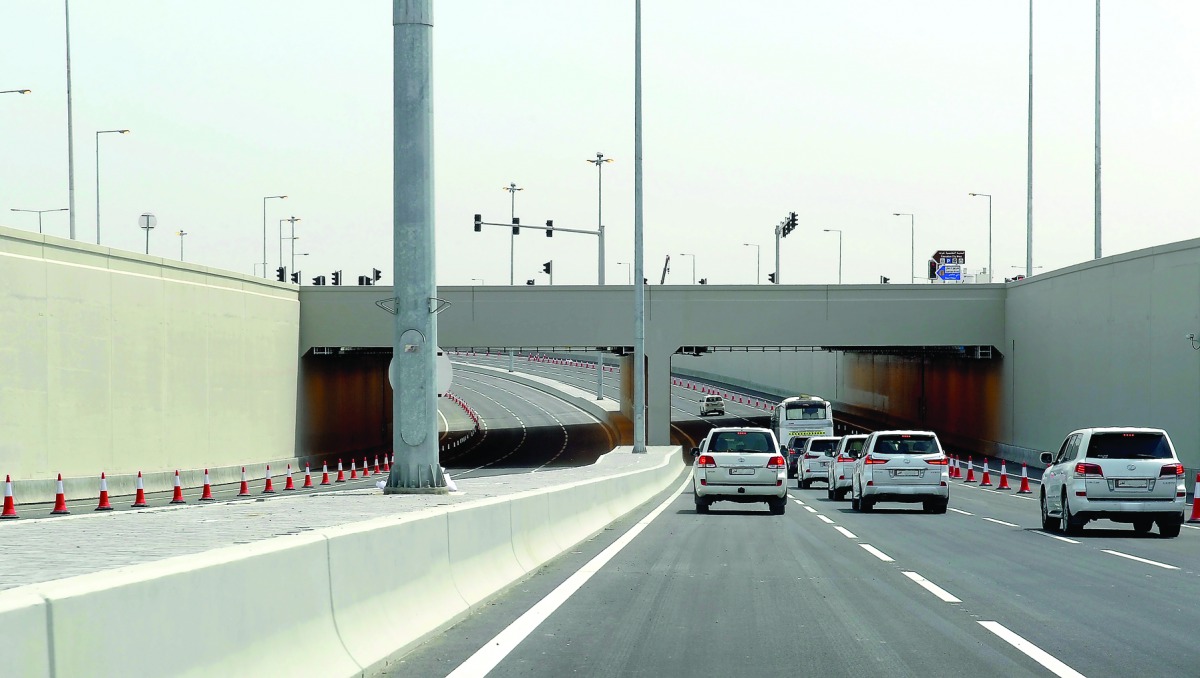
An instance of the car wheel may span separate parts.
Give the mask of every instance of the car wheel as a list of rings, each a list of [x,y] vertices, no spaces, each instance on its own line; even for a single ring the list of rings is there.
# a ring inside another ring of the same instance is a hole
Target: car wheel
[[[1062,520],[1061,520],[1063,531],[1068,534],[1078,535],[1081,532],[1086,522],[1075,517],[1071,512],[1066,493],[1064,492],[1062,503]]]
[[[1162,538],[1175,538],[1180,534],[1181,528],[1181,523],[1159,521],[1158,523],[1159,533]]]
[[[1043,531],[1049,532],[1053,532],[1058,530],[1060,526],[1060,521],[1049,516],[1048,512],[1047,501],[1044,491],[1040,496],[1041,522]]]
[[[835,501],[835,493],[831,486],[830,488],[827,489],[827,499],[831,501]]]
[[[1154,521],[1150,519],[1140,519],[1133,522],[1134,531],[1141,534],[1149,533],[1153,527]]]
[[[845,499],[846,491],[845,489],[835,489],[834,492],[834,501],[841,501]]]
[[[873,510],[875,502],[873,499],[862,497],[860,500],[860,510],[863,512],[869,512]]]
[[[706,499],[700,497],[696,497],[695,502],[695,509],[697,513],[702,514],[707,514],[709,511],[710,502]]]
[[[861,506],[860,501],[858,497],[852,488],[850,493],[851,501],[851,506],[852,510],[859,511]]]
[[[781,515],[785,514],[787,502],[786,496],[782,498],[773,499],[769,502],[770,512],[775,515]]]

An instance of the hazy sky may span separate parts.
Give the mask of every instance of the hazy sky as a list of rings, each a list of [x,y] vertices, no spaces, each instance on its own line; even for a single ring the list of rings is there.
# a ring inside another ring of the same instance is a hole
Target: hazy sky
[[[837,281],[838,229],[844,230],[844,283],[902,282],[909,276],[910,223],[892,212],[915,213],[916,270],[935,249],[965,249],[972,271],[987,264],[987,201],[967,192],[994,194],[994,266],[1001,277],[1025,268],[1027,2],[1023,0],[748,0],[741,2],[646,0],[643,5],[646,275],[657,284],[665,255],[672,255],[669,283],[690,283],[693,252],[697,276],[718,285],[754,283],[756,250],[741,243],[761,244],[763,283],[774,266],[773,228],[790,210],[799,213],[799,228],[782,243],[784,282],[813,284]],[[348,282],[378,266],[391,283],[392,7],[389,0],[205,0],[73,0],[71,7],[77,229],[80,240],[95,242],[95,130],[128,127],[132,134],[101,137],[103,244],[140,252],[145,245],[138,214],[157,214],[150,252],[177,259],[183,228],[187,260],[249,273],[263,251],[262,196],[285,193],[291,197],[267,202],[268,272],[277,267],[279,218],[297,215],[297,265],[307,278],[342,268]],[[596,228],[596,168],[584,161],[600,151],[616,160],[603,168],[608,283],[624,283],[633,254],[633,1],[441,0],[434,5],[436,208],[438,284],[508,284],[510,235],[502,228],[471,229],[473,212],[497,222],[509,220],[508,182],[517,182],[516,213],[526,223]],[[1200,3],[1189,0],[1104,0],[1102,25],[1104,251],[1107,255],[1200,236],[1198,88]],[[1091,0],[1036,0],[1034,12],[1034,264],[1044,271],[1090,259],[1093,251],[1093,72],[1095,3]],[[31,88],[30,95],[0,94],[0,224],[37,231],[37,215],[8,211],[68,206],[63,2],[4,0],[0,3],[0,89]],[[557,285],[596,282],[596,237],[526,231],[516,238],[516,281],[548,282],[541,263],[554,259]],[[67,236],[66,213],[45,214],[46,233]]]

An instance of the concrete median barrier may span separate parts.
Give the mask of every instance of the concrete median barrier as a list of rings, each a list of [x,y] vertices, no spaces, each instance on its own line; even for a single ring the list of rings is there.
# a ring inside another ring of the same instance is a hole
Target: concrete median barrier
[[[446,514],[449,545],[450,571],[457,589],[470,606],[476,606],[527,572],[517,560],[513,547],[512,524],[508,497],[499,497],[449,509]]]
[[[3,641],[3,670],[4,674],[26,678],[52,677],[49,653],[49,636],[47,632],[47,604],[43,597],[25,588],[0,592],[0,637]]]

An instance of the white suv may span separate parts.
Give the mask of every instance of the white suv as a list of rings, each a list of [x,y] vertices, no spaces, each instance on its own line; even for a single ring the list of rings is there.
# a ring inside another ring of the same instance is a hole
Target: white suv
[[[928,431],[891,430],[870,433],[863,445],[862,455],[855,462],[851,490],[852,509],[868,512],[880,501],[913,503],[921,502],[926,513],[946,513],[949,496],[948,481],[948,462],[935,433]]]
[[[1041,458],[1048,466],[1042,477],[1040,501],[1042,526],[1046,531],[1060,528],[1069,533],[1079,532],[1088,521],[1101,518],[1133,524],[1135,531],[1146,534],[1156,522],[1161,537],[1172,538],[1179,534],[1184,519],[1186,495],[1184,470],[1165,430],[1150,428],[1114,428],[1080,429],[1069,434],[1057,453],[1042,453]]]
[[[700,416],[705,416],[710,414],[725,415],[724,402],[722,396],[710,395],[705,395],[700,402]]]
[[[811,437],[806,441],[797,460],[797,468],[798,488],[809,488],[814,481],[828,482],[828,469],[833,459],[832,454],[836,448],[840,437],[826,436]]]
[[[868,436],[864,434],[842,436],[840,440],[828,468],[827,482],[828,486],[828,499],[835,501],[842,500],[851,487],[855,460],[860,455],[865,441]]]
[[[786,476],[786,463],[773,433],[766,428],[722,427],[712,429],[699,447],[694,449],[693,486],[697,513],[707,513],[710,505],[713,501],[748,502],[767,502],[773,514],[785,513],[787,499]]]

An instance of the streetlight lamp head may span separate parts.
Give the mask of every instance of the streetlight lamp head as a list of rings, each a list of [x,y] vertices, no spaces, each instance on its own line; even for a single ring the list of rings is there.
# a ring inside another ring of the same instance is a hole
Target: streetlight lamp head
[[[126,134],[130,133],[130,130],[128,129],[122,129],[116,131],[121,134]]]

